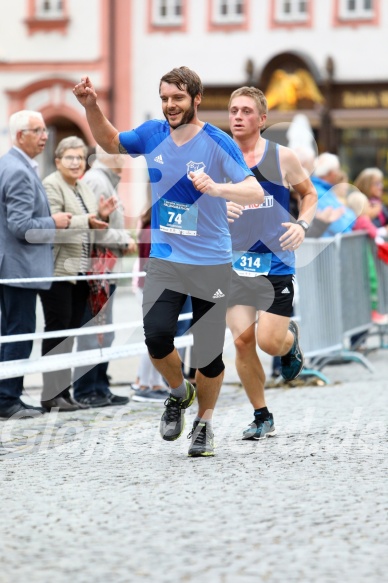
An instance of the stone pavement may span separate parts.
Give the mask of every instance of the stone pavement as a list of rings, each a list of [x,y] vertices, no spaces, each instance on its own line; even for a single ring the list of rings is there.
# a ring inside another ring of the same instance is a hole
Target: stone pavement
[[[387,572],[387,421],[386,417],[388,364],[385,350],[373,351],[368,358],[376,368],[374,375],[357,363],[325,367],[324,372],[332,382],[325,386],[308,385],[267,389],[268,406],[274,414],[278,436],[260,443],[241,441],[241,432],[251,420],[251,409],[237,381],[233,363],[233,349],[229,346],[226,351],[227,371],[215,418],[216,457],[207,459],[187,458],[188,432],[195,413],[195,405],[187,412],[187,430],[179,440],[170,444],[161,440],[157,429],[163,406],[130,402],[128,406],[45,415],[38,419],[0,422],[0,468],[2,508],[0,526],[0,583],[92,583],[181,583],[199,581],[206,583],[286,582],[316,583],[383,583]],[[127,381],[134,379],[135,363],[119,361],[109,367],[114,380],[116,393],[132,395]],[[39,387],[29,385],[27,400],[39,402]]]

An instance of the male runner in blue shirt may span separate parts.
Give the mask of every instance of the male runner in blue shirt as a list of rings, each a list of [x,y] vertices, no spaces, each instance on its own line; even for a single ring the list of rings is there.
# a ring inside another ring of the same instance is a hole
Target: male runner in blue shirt
[[[231,274],[231,243],[226,211],[226,200],[242,204],[260,204],[264,199],[262,189],[245,163],[239,149],[229,136],[217,128],[199,120],[197,112],[203,93],[202,82],[195,72],[186,67],[179,67],[169,72],[160,79],[159,90],[165,121],[151,119],[132,131],[119,133],[103,115],[97,103],[97,95],[88,76],[74,88],[74,94],[85,109],[89,125],[97,142],[108,153],[127,153],[133,156],[143,155],[147,162],[153,197],[151,250],[143,296],[143,309],[145,340],[153,363],[170,385],[171,394],[166,403],[160,426],[161,436],[168,441],[176,440],[183,433],[185,409],[191,405],[195,397],[195,388],[183,377],[180,357],[174,346],[174,338],[178,316],[188,294],[192,296],[193,314],[194,357],[197,370],[196,381],[199,410],[192,429],[189,457],[214,456],[213,436],[211,419],[221,386],[224,372],[222,356],[225,328],[225,318]]]

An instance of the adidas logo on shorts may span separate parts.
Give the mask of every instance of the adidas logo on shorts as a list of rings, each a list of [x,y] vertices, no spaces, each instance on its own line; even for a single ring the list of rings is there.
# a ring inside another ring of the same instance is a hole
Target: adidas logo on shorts
[[[226,296],[225,295],[219,288],[214,294],[212,297],[214,299],[218,299]]]
[[[284,294],[289,294],[290,292],[291,291],[287,288],[289,287],[285,287],[282,291],[281,293]]]

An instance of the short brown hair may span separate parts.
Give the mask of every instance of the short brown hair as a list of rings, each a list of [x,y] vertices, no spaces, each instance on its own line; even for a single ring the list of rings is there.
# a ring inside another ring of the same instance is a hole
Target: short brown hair
[[[257,107],[258,111],[260,115],[268,113],[268,107],[266,98],[264,94],[259,88],[253,87],[244,86],[237,89],[231,94],[228,106],[228,109],[230,109],[232,100],[237,97],[241,96],[245,96],[249,97],[253,99]]]
[[[196,97],[198,94],[202,96],[204,91],[202,83],[200,77],[193,71],[187,67],[183,66],[181,67],[172,69],[171,71],[167,73],[161,78],[159,86],[159,90],[160,92],[160,87],[163,82],[176,85],[178,89],[182,91],[186,90],[192,98]]]

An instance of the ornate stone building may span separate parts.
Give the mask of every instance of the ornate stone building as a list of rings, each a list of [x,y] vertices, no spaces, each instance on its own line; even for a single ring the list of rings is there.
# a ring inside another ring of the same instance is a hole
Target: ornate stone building
[[[287,126],[298,111],[305,114],[310,121],[319,150],[337,151],[351,178],[365,166],[379,166],[387,175],[388,135],[388,0],[19,0],[8,3],[0,21],[0,155],[9,148],[7,125],[9,114],[23,107],[41,110],[52,133],[41,165],[44,174],[51,170],[54,146],[64,135],[77,134],[93,145],[83,110],[72,96],[72,87],[84,75],[90,75],[97,89],[102,109],[119,129],[129,129],[150,118],[161,116],[158,88],[160,76],[175,66],[186,65],[196,70],[204,81],[205,94],[201,107],[201,118],[228,130],[227,105],[231,91],[242,84],[259,86],[267,95],[270,105],[268,126],[278,128],[277,137],[283,141]],[[125,186],[133,216],[141,207],[145,189],[146,173],[142,160],[129,160],[126,172]]]

